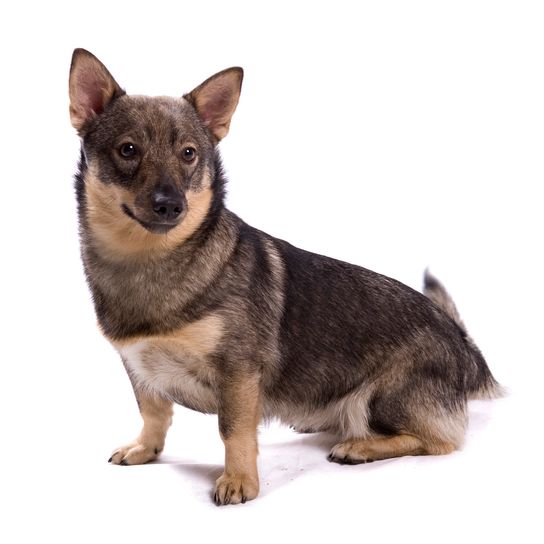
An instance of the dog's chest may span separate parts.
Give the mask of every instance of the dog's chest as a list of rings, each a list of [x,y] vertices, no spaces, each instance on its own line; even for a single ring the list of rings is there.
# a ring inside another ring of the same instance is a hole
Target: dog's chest
[[[217,413],[217,379],[215,367],[211,361],[210,354],[216,349],[222,334],[222,321],[216,316],[209,316],[186,326],[173,334],[136,339],[131,342],[113,342],[122,357],[135,387],[170,399],[177,403],[192,409],[207,413]]]

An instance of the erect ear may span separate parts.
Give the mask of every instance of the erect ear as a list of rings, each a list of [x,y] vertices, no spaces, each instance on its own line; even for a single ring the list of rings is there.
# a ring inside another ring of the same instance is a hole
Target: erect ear
[[[84,49],[79,48],[74,50],[71,64],[69,81],[70,115],[72,125],[80,132],[87,121],[104,110],[107,104],[117,97],[125,94],[104,65],[93,55]]]
[[[202,120],[205,126],[207,126],[218,141],[227,135],[231,119],[238,103],[243,77],[243,70],[239,67],[233,67],[222,71],[209,78],[190,93],[184,96],[188,101],[192,103]]]

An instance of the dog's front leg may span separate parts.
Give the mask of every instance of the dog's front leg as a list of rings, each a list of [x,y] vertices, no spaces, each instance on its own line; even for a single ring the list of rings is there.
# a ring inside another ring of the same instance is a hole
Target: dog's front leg
[[[259,481],[256,462],[258,453],[257,434],[257,428],[260,418],[260,377],[254,374],[241,376],[231,376],[223,381],[220,393],[219,414],[219,429],[225,448],[225,467],[223,473],[216,482],[214,500],[217,505],[235,504],[242,503],[255,498],[259,491]]]
[[[143,427],[141,432],[137,439],[130,443],[115,450],[108,461],[115,464],[128,465],[142,464],[155,459],[163,449],[166,435],[172,421],[173,411],[173,404],[172,402],[154,394],[147,393],[134,388],[135,394],[143,421]]]

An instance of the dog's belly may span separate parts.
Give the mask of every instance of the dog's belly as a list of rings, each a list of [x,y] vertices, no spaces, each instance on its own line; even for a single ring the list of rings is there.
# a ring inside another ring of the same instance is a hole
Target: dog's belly
[[[265,420],[278,419],[283,423],[293,427],[298,431],[307,432],[326,431],[338,434],[345,438],[357,436],[362,438],[370,436],[368,421],[369,415],[369,401],[373,391],[372,387],[361,385],[361,387],[339,399],[318,407],[306,405],[302,402],[298,403],[296,401],[290,402],[283,401],[279,402],[273,399],[265,398],[263,402],[263,416]]]
[[[114,342],[114,345],[121,355],[135,387],[170,399],[176,403],[204,413],[216,413],[218,404],[215,368],[210,361],[209,355],[214,349],[222,334],[222,323],[216,316],[212,315],[188,325],[174,334],[163,336],[136,339],[132,341]]]

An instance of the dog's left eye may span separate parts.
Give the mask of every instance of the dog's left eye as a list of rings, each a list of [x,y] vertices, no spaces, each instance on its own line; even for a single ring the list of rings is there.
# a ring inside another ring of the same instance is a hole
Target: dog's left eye
[[[188,146],[190,147],[185,147],[182,152],[182,156],[185,162],[191,162],[195,159],[196,155],[196,149],[193,147]]]
[[[134,144],[130,143],[125,143],[120,146],[119,151],[120,155],[125,158],[130,158],[136,155],[137,151],[137,150]]]

